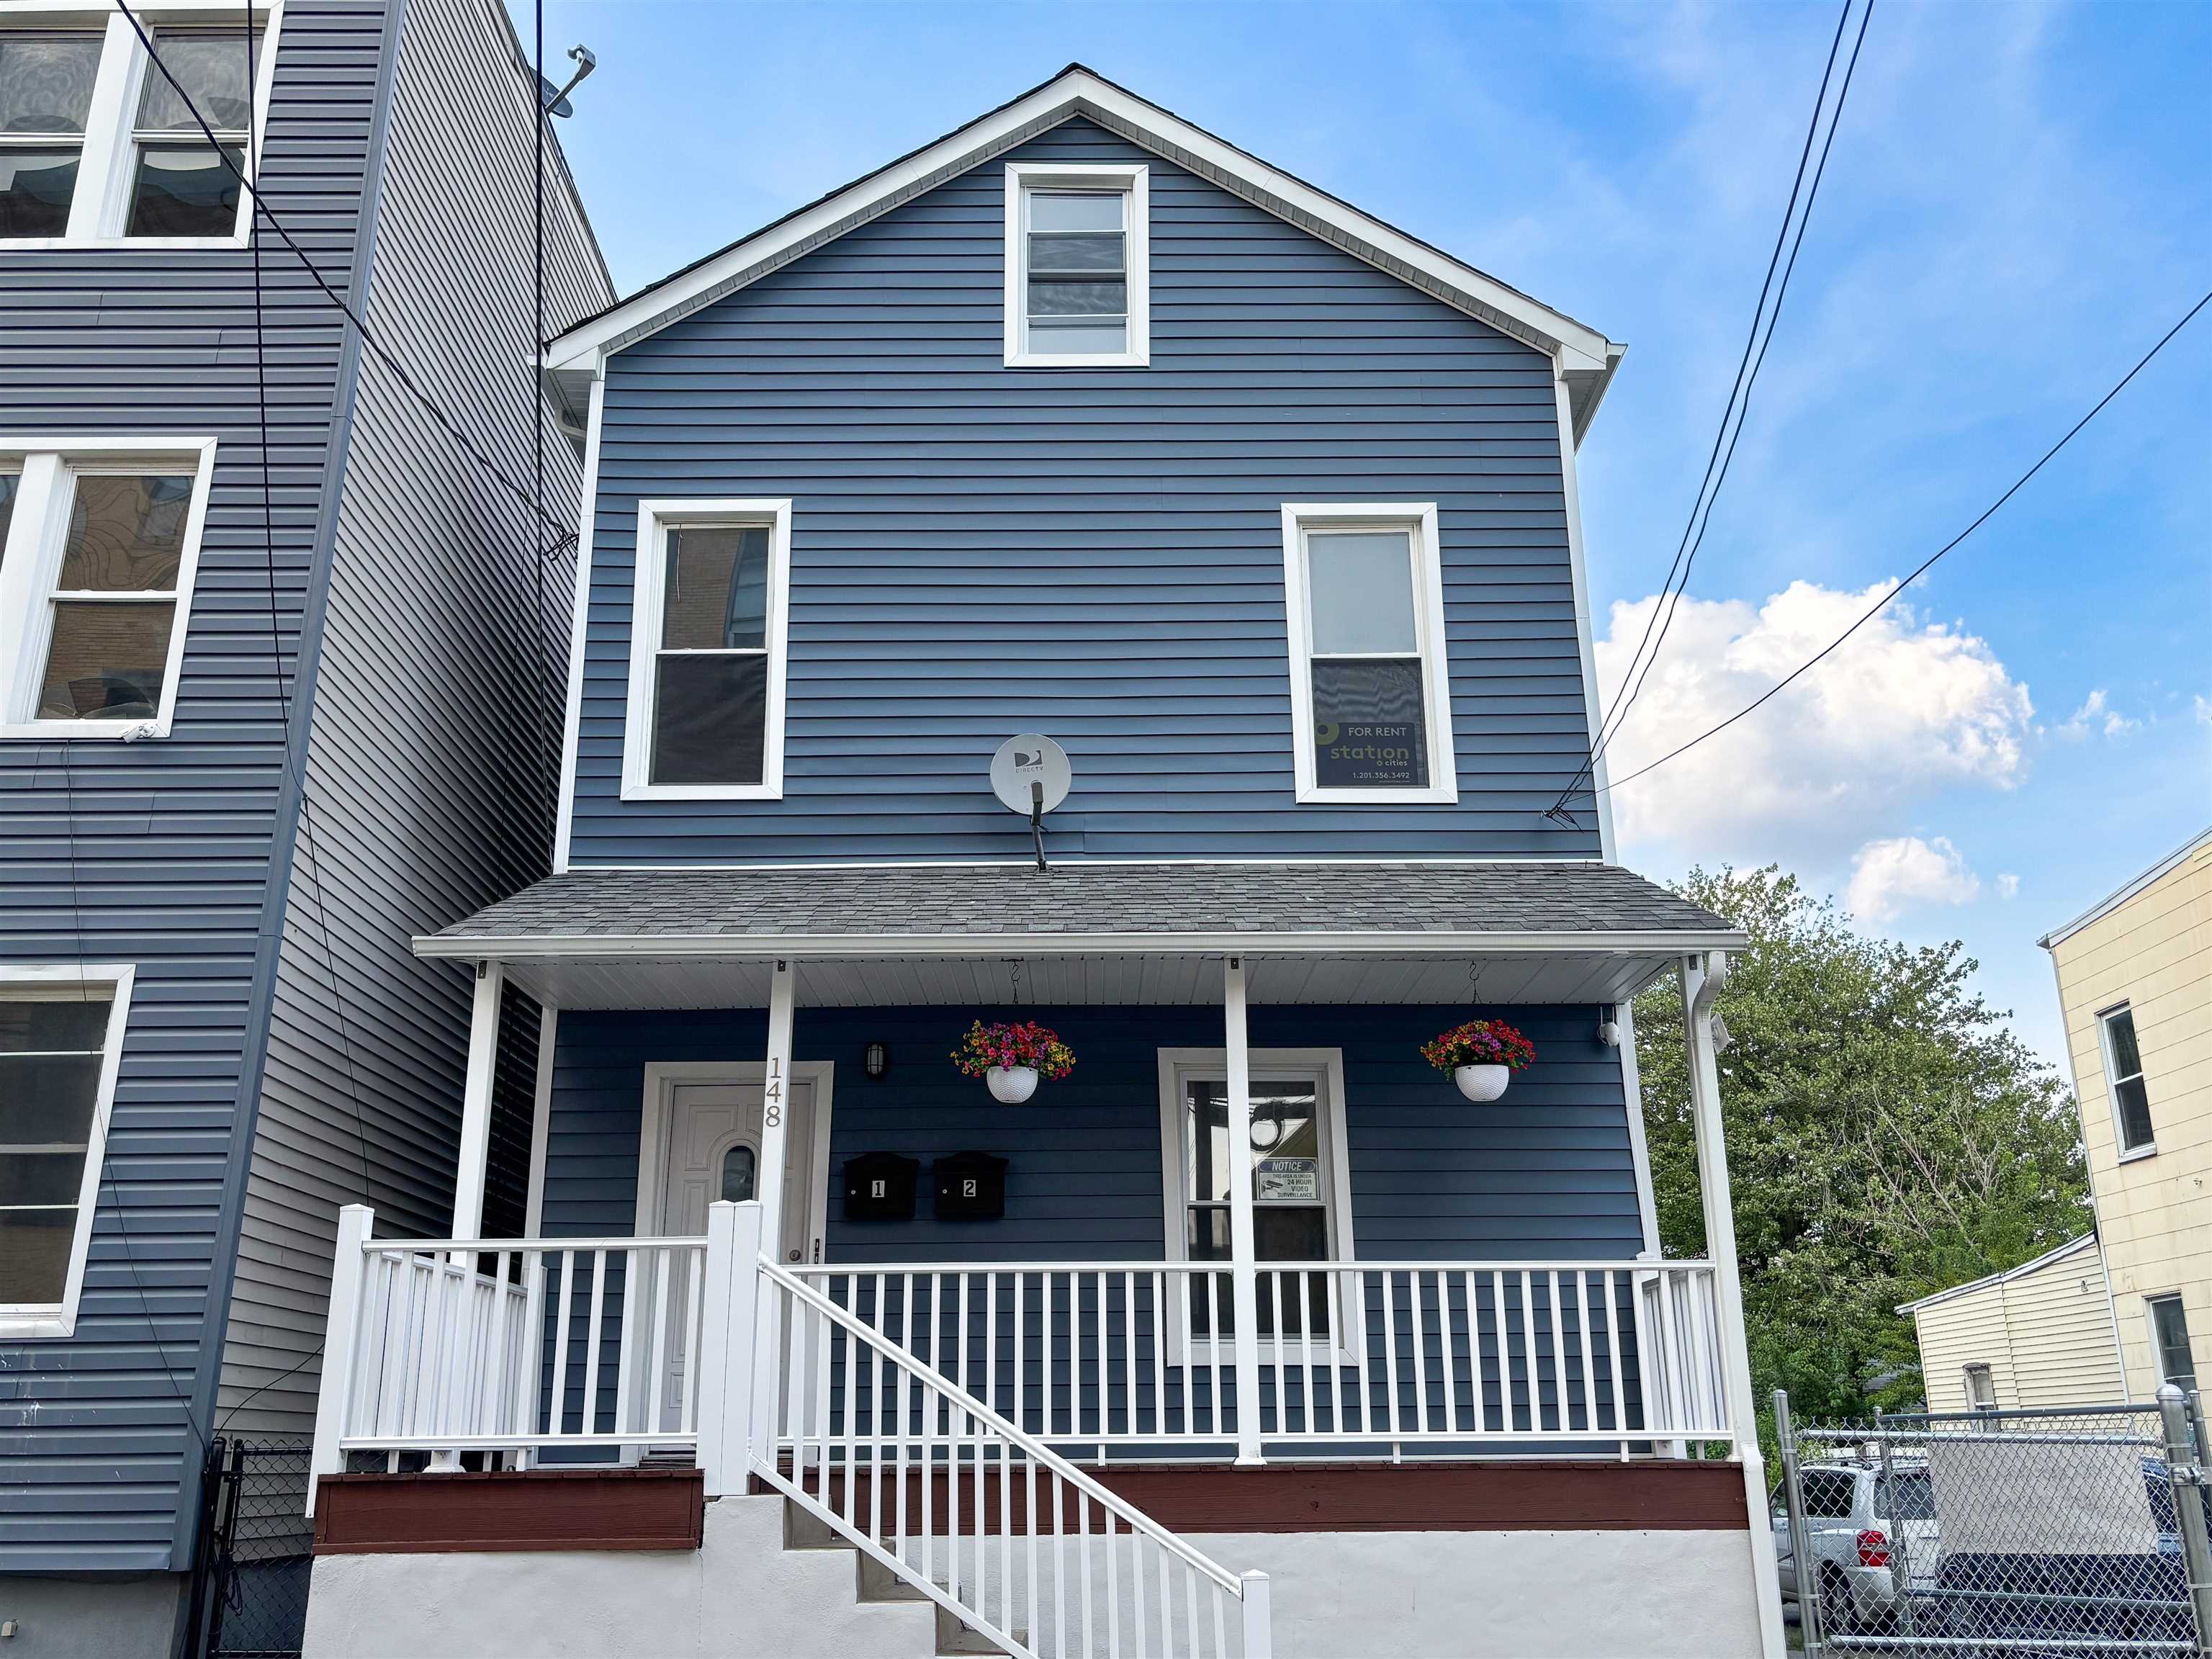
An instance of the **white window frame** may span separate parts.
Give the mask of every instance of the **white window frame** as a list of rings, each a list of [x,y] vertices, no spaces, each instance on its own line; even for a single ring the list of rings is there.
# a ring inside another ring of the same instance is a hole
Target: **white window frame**
[[[1079,368],[1150,366],[1149,242],[1149,167],[1143,164],[1076,164],[1047,165],[1010,163],[1006,167],[1004,362],[1007,367]],[[1034,353],[1027,344],[1027,277],[1025,234],[1028,194],[1042,189],[1122,193],[1127,196],[1126,260],[1127,350],[1117,353]]]
[[[2127,1014],[2132,1022],[2132,1003],[2124,1000],[2098,1011],[2094,1016],[2115,1138],[2116,1162],[2126,1162],[2154,1157],[2157,1152],[2155,1117],[2152,1121],[2151,1139],[2130,1146],[2118,1089],[2120,1081],[2111,1034],[2110,1021],[2118,1015]],[[2146,1069],[2127,1075],[2143,1080],[2147,1113],[2150,1108]],[[2141,1058],[2142,1034],[2138,1026],[2135,1032],[2139,1061]]]
[[[1295,798],[1298,804],[1455,804],[1458,797],[1437,504],[1433,502],[1322,503],[1292,502],[1280,507],[1293,736]],[[1325,787],[1318,784],[1313,747],[1312,646],[1306,554],[1306,536],[1315,531],[1370,529],[1407,532],[1412,546],[1415,648],[1422,662],[1430,783],[1421,787]]]
[[[621,799],[627,800],[782,799],[791,535],[793,501],[786,497],[651,500],[639,502]],[[762,776],[758,783],[654,783],[651,780],[655,666],[665,599],[666,534],[670,528],[765,524],[769,529],[769,587],[765,629],[768,669]]]
[[[1311,1083],[1315,1091],[1326,1213],[1327,1255],[1322,1262],[1255,1262],[1255,1267],[1304,1267],[1310,1270],[1357,1260],[1345,1116],[1343,1051],[1340,1048],[1254,1048],[1249,1049],[1249,1080],[1254,1089],[1267,1082]],[[1226,1050],[1222,1048],[1164,1048],[1157,1050],[1164,1210],[1164,1261],[1188,1262],[1187,1213],[1192,1200],[1183,1158],[1183,1094],[1188,1081],[1226,1081]],[[1170,1363],[1210,1363],[1218,1346],[1221,1362],[1228,1363],[1234,1341],[1188,1335],[1188,1274],[1174,1274],[1175,1305],[1169,1328]],[[1315,1345],[1314,1352],[1340,1364],[1353,1364],[1355,1357],[1344,1339],[1346,1303],[1357,1304],[1357,1293],[1343,1284],[1332,1284],[1329,1340]],[[1258,1338],[1263,1356],[1293,1358],[1306,1351],[1304,1339],[1286,1339],[1279,1333]],[[1210,1271],[1231,1272],[1231,1260],[1209,1263]]]
[[[75,1332],[104,1165],[104,1157],[135,975],[134,964],[0,964],[0,987],[107,987],[112,999],[79,1191],[77,1216],[64,1296],[58,1304],[0,1304],[0,1339],[67,1338]]]
[[[21,471],[21,478],[0,569],[0,739],[21,739],[167,738],[172,731],[211,486],[217,441],[201,435],[115,437],[100,434],[0,434],[0,468]],[[76,473],[130,471],[165,461],[190,467],[194,477],[174,593],[174,612],[160,703],[152,720],[36,719],[34,711],[52,634],[55,587],[61,568]]]
[[[102,52],[86,121],[77,184],[66,232],[59,237],[0,238],[0,252],[69,248],[197,249],[242,248],[249,246],[254,216],[252,187],[258,182],[284,0],[257,0],[252,9],[261,28],[256,43],[251,125],[242,166],[248,185],[241,190],[236,222],[231,234],[210,237],[131,236],[125,234],[137,169],[136,121],[147,76],[158,74],[129,21],[112,0],[0,0],[0,30],[14,26],[46,31],[105,29]],[[241,8],[237,0],[153,0],[132,9],[149,34],[160,28],[240,27]]]
[[[1983,1361],[1966,1364],[1961,1369],[1966,1402],[1968,1409],[1978,1411],[1998,1409],[1993,1366]],[[1974,1383],[1977,1372],[1987,1385],[1989,1396],[1986,1403],[1976,1398]]]
[[[2158,1304],[2172,1302],[2180,1308],[2192,1369],[2195,1365],[2195,1335],[2187,1329],[2187,1303],[2179,1290],[2148,1293],[2142,1298],[2154,1391],[2166,1381],[2164,1353],[2157,1322]],[[2197,1386],[2203,1387],[2201,1377]]]

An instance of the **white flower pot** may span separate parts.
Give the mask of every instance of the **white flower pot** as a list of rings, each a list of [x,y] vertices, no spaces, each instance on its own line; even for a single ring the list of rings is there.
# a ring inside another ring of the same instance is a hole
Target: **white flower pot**
[[[1504,1092],[1510,1077],[1510,1068],[1498,1064],[1463,1065],[1455,1069],[1454,1079],[1462,1093],[1468,1101],[1479,1103],[1495,1101]]]
[[[987,1084],[994,1099],[1004,1104],[1020,1104],[1029,1100],[1036,1090],[1039,1074],[1035,1067],[1003,1067],[993,1066],[987,1073]]]

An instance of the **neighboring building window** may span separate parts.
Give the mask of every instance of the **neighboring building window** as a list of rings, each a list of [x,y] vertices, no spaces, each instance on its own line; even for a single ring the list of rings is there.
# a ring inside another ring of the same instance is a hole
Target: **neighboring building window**
[[[84,1271],[131,981],[130,968],[0,967],[0,1337],[64,1335],[73,1332]]]
[[[59,32],[22,30],[0,33],[0,239],[61,238],[68,229],[82,164],[87,125],[103,46],[103,33],[97,30]]]
[[[1260,1262],[1324,1262],[1352,1257],[1348,1180],[1340,1109],[1342,1067],[1339,1051],[1253,1050],[1250,1056],[1250,1144],[1241,1150],[1230,1145],[1224,1058],[1219,1051],[1162,1051],[1163,1146],[1172,1261],[1231,1261],[1231,1204],[1234,1182],[1249,1180],[1254,1200],[1255,1260]],[[1295,1279],[1276,1283],[1262,1271],[1260,1299],[1260,1334],[1277,1334],[1276,1304],[1282,1305],[1281,1335],[1291,1338],[1328,1329],[1329,1289],[1317,1279],[1307,1278],[1302,1299]],[[1229,1328],[1229,1279],[1224,1273],[1211,1299],[1201,1297],[1191,1310],[1192,1331],[1200,1337]]]
[[[97,448],[28,449],[1,455],[0,530],[0,738],[165,736],[172,722],[191,597],[212,474],[213,440],[101,440]]]
[[[2161,1382],[2172,1382],[2186,1391],[2195,1390],[2197,1384],[2195,1366],[2182,1299],[2178,1294],[2148,1297],[2147,1306]]]
[[[1995,1410],[1997,1401],[1991,1367],[1985,1364],[1967,1364],[1964,1369],[1966,1395],[1970,1408],[1977,1410]]]
[[[2124,1006],[2099,1015],[2106,1066],[2112,1097],[2119,1152],[2124,1153],[2154,1148],[2154,1132],[2132,1010]]]
[[[624,773],[624,798],[780,798],[781,792],[786,617],[791,513],[788,499],[641,503]]]
[[[266,45],[274,8],[257,8],[250,14],[264,38],[250,45],[243,21],[151,29],[152,55],[120,12],[109,6],[79,9],[64,4],[36,13],[37,27],[0,28],[0,240],[65,245],[110,241],[237,244],[251,228],[241,176],[253,176],[253,112],[267,100]]]
[[[1457,800],[1436,508],[1433,504],[1290,504],[1282,509],[1297,799],[1304,802],[1452,802]]]
[[[1006,361],[1009,366],[1128,367],[1149,363],[1148,168],[1141,165],[1048,167],[1012,164],[1006,173]]]

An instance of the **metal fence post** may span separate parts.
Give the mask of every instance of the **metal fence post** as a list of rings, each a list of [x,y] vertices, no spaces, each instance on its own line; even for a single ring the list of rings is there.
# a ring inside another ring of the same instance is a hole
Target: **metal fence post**
[[[1787,1392],[1778,1389],[1772,1397],[1785,1506],[1800,1613],[1801,1634],[1807,1659],[1818,1659],[1824,1650],[1819,1607],[1819,1573],[1813,1559],[1803,1506],[1797,1445]],[[1771,1525],[1771,1515],[1755,1518],[1754,1524]]]
[[[2212,1478],[2197,1458],[2197,1445],[2187,1400],[2180,1388],[2168,1382],[2159,1388],[2158,1398],[2165,1447],[2182,1540],[2187,1591],[2195,1629],[2197,1654],[2212,1656],[2212,1538],[2209,1540],[2204,1494]]]
[[[1881,1407],[1873,1412],[1880,1465],[1880,1494],[1887,1513],[1881,1517],[1889,1523],[1893,1581],[1896,1589],[1895,1606],[1903,1636],[1911,1637],[1917,1634],[1911,1591],[1911,1559],[1902,1519],[1898,1514],[1897,1490],[1893,1476],[1890,1432]]]

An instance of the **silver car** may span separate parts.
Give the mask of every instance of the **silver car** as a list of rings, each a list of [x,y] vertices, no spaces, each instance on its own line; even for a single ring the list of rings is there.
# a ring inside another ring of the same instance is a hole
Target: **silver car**
[[[1903,1624],[1901,1602],[1912,1594],[1924,1595],[1935,1589],[1940,1545],[1932,1484],[1923,1463],[1893,1463],[1886,1484],[1877,1463],[1808,1465],[1800,1470],[1809,1544],[1824,1629],[1832,1633],[1899,1632]],[[1800,1579],[1783,1495],[1778,1486],[1770,1504],[1784,1604],[1798,1599]]]

